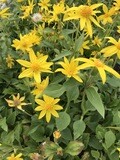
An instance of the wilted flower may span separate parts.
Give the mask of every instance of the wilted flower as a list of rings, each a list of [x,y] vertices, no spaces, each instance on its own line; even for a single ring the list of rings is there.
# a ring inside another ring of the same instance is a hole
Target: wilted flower
[[[13,107],[17,108],[21,110],[23,110],[22,107],[27,105],[31,103],[26,103],[24,102],[25,98],[25,96],[21,97],[20,98],[20,94],[18,92],[17,96],[13,95],[12,94],[13,100],[5,99],[8,104],[9,107]]]
[[[32,15],[32,19],[34,22],[38,22],[42,20],[42,15],[39,13],[35,13]]]

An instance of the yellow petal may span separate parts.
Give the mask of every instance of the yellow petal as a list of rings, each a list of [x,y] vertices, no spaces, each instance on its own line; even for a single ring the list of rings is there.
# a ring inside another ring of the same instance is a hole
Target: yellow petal
[[[55,110],[51,110],[51,114],[56,117],[59,117],[59,115]]]
[[[39,119],[43,118],[45,116],[46,112],[46,110],[42,110],[40,113],[39,117],[37,118]]]
[[[84,30],[82,29],[85,28],[86,18],[85,19],[84,17],[80,19],[80,30]]]
[[[31,63],[27,61],[23,60],[16,60],[18,63],[25,67],[30,67]]]
[[[106,74],[103,68],[99,67],[96,69],[98,69],[100,76],[104,85],[105,81],[106,83]]]
[[[120,74],[118,73],[113,69],[105,65],[104,67],[106,71],[110,72],[112,74],[118,78],[120,78]]]
[[[39,72],[34,72],[34,75],[33,73],[35,81],[38,83],[42,82],[41,81],[41,76]]]
[[[33,72],[32,73],[31,69],[27,69],[23,71],[18,77],[19,78],[27,77],[31,77]]]
[[[81,78],[77,75],[74,75],[73,78],[74,78],[81,83],[83,82]]]
[[[49,124],[49,122],[51,118],[51,114],[52,113],[48,112],[46,114],[46,120]]]
[[[41,106],[37,106],[35,109],[35,111],[39,111],[43,110],[43,107]]]

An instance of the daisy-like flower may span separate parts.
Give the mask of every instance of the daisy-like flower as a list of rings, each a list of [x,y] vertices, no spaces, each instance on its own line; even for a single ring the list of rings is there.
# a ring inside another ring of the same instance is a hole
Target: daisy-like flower
[[[58,62],[58,64],[59,64],[64,68],[59,68],[54,72],[61,72],[69,78],[73,77],[74,78],[78,81],[81,82],[83,82],[79,75],[79,69],[78,62],[75,61],[74,56],[70,61],[69,63],[69,61],[65,56],[64,58],[64,62]]]
[[[6,61],[8,68],[12,68],[14,64],[14,60],[10,55],[9,53],[7,57],[6,56]]]
[[[22,154],[20,152],[19,154],[15,156],[14,152],[13,155],[12,153],[10,157],[7,157],[7,160],[23,160],[23,158],[21,158]]]
[[[112,45],[104,48],[100,51],[103,53],[104,53],[104,57],[110,57],[115,54],[117,54],[117,55],[120,60],[120,37],[118,41],[117,41],[112,37],[105,37],[109,39],[108,42],[111,43],[112,43]]]
[[[40,0],[40,3],[37,4],[40,6],[42,12],[44,9],[46,12],[51,5],[50,2],[50,0]]]
[[[32,47],[37,44],[39,44],[41,39],[37,34],[35,31],[31,31],[31,32],[27,34],[22,36],[20,33],[20,40],[16,39],[13,40],[12,48],[13,47],[15,47],[16,50],[22,50],[23,52],[27,51],[27,53],[30,49]]]
[[[104,3],[103,8],[103,10],[104,14],[99,16],[98,19],[101,20],[104,25],[108,23],[113,23],[112,17],[115,13],[115,7],[112,7],[109,11],[106,5]]]
[[[49,77],[48,77],[45,79],[40,83],[35,83],[35,88],[31,93],[37,97],[41,95],[48,85],[49,83]]]
[[[92,41],[93,45],[97,45],[99,48],[101,44],[102,44],[101,39],[97,36],[96,35]]]
[[[26,19],[30,14],[32,14],[33,9],[35,5],[34,3],[33,5],[33,1],[35,0],[28,0],[28,5],[26,6],[22,6],[21,9],[23,12],[23,16],[21,16],[22,19]]]
[[[6,18],[12,14],[8,13],[9,8],[7,8],[9,7],[5,8],[1,10],[0,11],[0,18]]]
[[[80,65],[79,68],[79,69],[83,69],[91,67],[93,67],[97,68],[98,71],[102,80],[103,84],[106,82],[106,75],[105,71],[108,71],[109,72],[118,78],[120,78],[120,74],[118,74],[115,70],[108,66],[104,64],[101,60],[94,58],[89,59],[85,58],[76,58],[76,61],[85,62],[85,63]]]
[[[23,70],[23,71],[19,76],[19,78],[30,77],[30,78],[33,77],[37,83],[40,83],[41,81],[41,73],[43,72],[47,72],[51,73],[50,69],[51,71],[50,66],[54,63],[50,62],[47,62],[47,60],[48,56],[46,54],[45,56],[41,54],[40,56],[39,54],[39,57],[36,56],[33,50],[31,50],[29,54],[29,56],[30,62],[25,60],[18,59],[17,62],[26,68],[28,69]]]
[[[43,95],[43,98],[44,100],[37,99],[35,100],[36,102],[39,106],[38,105],[35,109],[35,111],[41,111],[39,116],[38,119],[40,119],[44,117],[46,114],[46,121],[49,122],[51,118],[51,114],[52,115],[56,117],[59,117],[59,115],[56,110],[62,110],[63,108],[63,107],[57,104],[60,100],[61,99],[55,99],[52,97],[45,95]]]
[[[5,99],[8,104],[9,107],[14,107],[20,109],[18,110],[23,110],[22,107],[23,106],[25,106],[31,103],[26,103],[24,102],[25,98],[25,96],[21,97],[20,96],[19,92],[17,95],[18,96],[12,95],[13,100]]]
[[[80,49],[80,52],[82,56],[84,52],[84,50],[89,50],[91,48],[87,45],[89,44],[89,40],[85,40],[87,41],[84,41]]]
[[[53,11],[50,11],[51,14],[52,12],[51,20],[50,18],[49,23],[53,21],[59,21],[59,19],[58,15],[62,13],[64,13],[65,10],[64,1],[59,2],[58,4],[54,4],[53,7]]]
[[[93,23],[99,27],[101,27],[98,22],[96,18],[97,16],[96,14],[101,12],[95,9],[99,7],[103,4],[101,3],[97,3],[99,4],[95,4],[88,6],[90,5],[80,5],[79,7],[75,7],[69,8],[66,12],[65,10],[65,14],[68,14],[68,16],[65,16],[64,21],[76,19],[80,19],[80,30],[82,30],[86,28],[89,35],[92,37],[92,23]],[[72,11],[74,12],[71,12]]]

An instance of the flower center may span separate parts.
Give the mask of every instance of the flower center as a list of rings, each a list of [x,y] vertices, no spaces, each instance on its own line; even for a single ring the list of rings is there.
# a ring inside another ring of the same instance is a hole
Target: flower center
[[[117,45],[117,49],[120,50],[120,41]]]
[[[103,69],[104,65],[100,60],[95,60],[94,62],[96,67],[102,67]]]
[[[33,71],[34,72],[39,72],[41,68],[39,64],[36,62],[32,64],[31,68]]]
[[[14,106],[16,107],[20,105],[21,103],[22,102],[18,99],[14,100]]]
[[[46,110],[50,110],[52,108],[51,105],[46,105]]]
[[[103,16],[106,18],[110,17],[109,16],[109,14],[107,13]]]
[[[90,7],[88,6],[83,6],[85,7],[81,8],[80,15],[86,18],[88,18],[92,15],[92,11]]]

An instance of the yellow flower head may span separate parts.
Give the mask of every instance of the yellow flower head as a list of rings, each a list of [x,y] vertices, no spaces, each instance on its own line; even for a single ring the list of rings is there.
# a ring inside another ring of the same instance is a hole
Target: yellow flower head
[[[30,0],[32,1],[28,0],[28,5],[26,6],[22,6],[21,9],[23,12],[23,16],[21,16],[22,19],[26,19],[30,14],[32,14],[33,9],[35,5],[34,3],[33,5],[33,1],[35,0]]]
[[[21,110],[23,110],[22,107],[23,106],[25,106],[31,103],[27,103],[23,102],[25,100],[25,96],[21,97],[20,98],[20,94],[18,92],[17,96],[12,95],[13,99],[13,100],[4,99],[7,101],[9,107],[13,107],[17,108]]]
[[[96,10],[94,10],[102,5],[102,3],[101,3],[97,4],[95,4],[88,6],[90,5],[81,5],[78,7],[73,7],[68,9],[65,13],[65,14],[69,13],[68,16],[67,15],[65,19],[64,17],[64,21],[75,19],[80,19],[80,30],[82,30],[86,28],[89,35],[92,37],[92,22],[99,27],[101,27],[97,21],[96,18],[97,17],[96,14],[101,12]],[[74,12],[71,12],[72,11]]]
[[[63,108],[63,107],[57,104],[60,100],[61,99],[55,99],[52,97],[45,95],[43,95],[43,99],[45,100],[36,99],[36,103],[40,106],[37,106],[35,109],[35,111],[41,111],[39,116],[38,119],[40,119],[44,117],[46,114],[46,121],[49,122],[51,118],[51,114],[52,115],[56,117],[60,117],[59,116],[56,110],[62,110]]]
[[[14,64],[14,60],[8,53],[7,59],[6,57],[6,61],[8,68],[12,68]]]
[[[47,60],[48,56],[46,54],[45,56],[43,55],[40,56],[40,58],[36,56],[33,50],[31,50],[29,54],[29,56],[30,62],[25,60],[18,59],[17,62],[26,68],[28,68],[23,71],[22,72],[19,76],[19,78],[30,77],[30,78],[33,77],[37,83],[40,83],[41,81],[41,73],[43,72],[47,72],[51,73],[50,69],[51,71],[50,66],[54,63],[50,62],[47,62]]]
[[[98,19],[101,20],[104,25],[108,23],[112,23],[113,22],[112,17],[115,13],[115,7],[112,7],[109,11],[106,5],[104,3],[103,8],[103,10],[104,14],[99,16]]]
[[[40,0],[40,3],[37,4],[40,6],[41,11],[45,10],[46,12],[51,5],[50,2],[50,0]]]
[[[16,50],[22,50],[23,52],[27,51],[28,52],[32,46],[33,46],[40,43],[41,38],[39,37],[35,31],[31,31],[31,32],[27,34],[22,36],[20,33],[20,40],[17,39],[13,40],[13,42],[12,46],[16,48]]]
[[[46,88],[48,86],[49,82],[49,77],[48,77],[40,83],[36,83],[35,86],[35,88],[32,92],[32,94],[36,96],[36,98],[40,96]]]
[[[22,154],[20,152],[19,154],[15,156],[13,152],[13,155],[12,153],[10,157],[7,157],[7,160],[23,160],[23,158],[21,158]]]
[[[53,136],[55,139],[59,139],[61,136],[61,134],[59,130],[57,130],[53,132]]]
[[[104,64],[101,60],[94,58],[89,59],[85,58],[79,58],[75,59],[78,61],[85,62],[85,63],[80,65],[79,68],[79,69],[83,69],[91,67],[93,67],[97,68],[98,71],[102,80],[103,84],[106,82],[106,75],[105,71],[108,71],[109,72],[118,78],[120,78],[120,74],[118,74],[115,70],[108,66]]]
[[[1,10],[0,11],[0,18],[6,18],[12,14],[8,13],[9,8],[7,8],[9,7],[5,8]]]
[[[92,42],[94,44],[92,45],[97,45],[99,48],[101,44],[102,44],[101,39],[97,36],[95,36]]]
[[[103,53],[104,53],[104,57],[110,57],[115,54],[117,54],[117,55],[120,60],[120,37],[118,41],[117,41],[112,37],[105,37],[109,39],[108,42],[112,43],[112,45],[104,48],[100,51]]]
[[[64,57],[64,62],[58,62],[58,64],[59,64],[64,68],[59,68],[54,72],[61,72],[69,78],[73,77],[74,78],[78,81],[81,82],[83,82],[79,75],[79,67],[77,62],[75,61],[74,56],[70,61],[70,63],[66,57]]]

